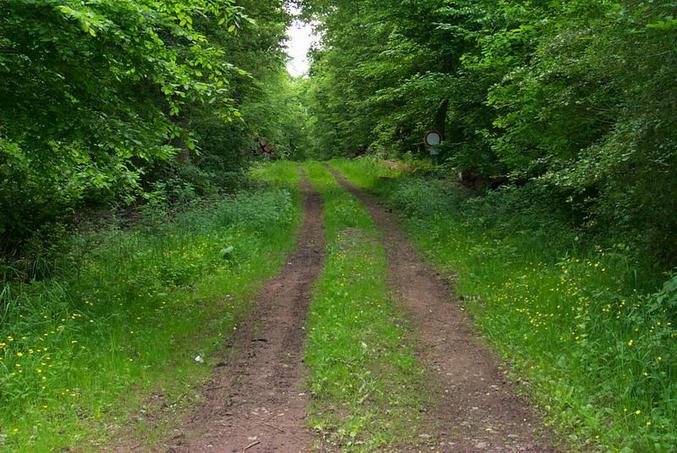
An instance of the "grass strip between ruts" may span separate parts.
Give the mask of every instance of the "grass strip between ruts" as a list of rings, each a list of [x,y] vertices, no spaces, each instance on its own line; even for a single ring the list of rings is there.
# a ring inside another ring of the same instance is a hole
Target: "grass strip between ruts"
[[[386,259],[380,236],[363,205],[338,185],[331,174],[319,163],[306,163],[305,168],[314,187],[321,193],[324,203],[328,242],[326,266],[315,288],[309,315],[306,361],[311,370],[309,385],[313,396],[311,414],[312,426],[323,435],[323,441],[344,450],[371,451],[389,446],[414,444],[420,425],[420,410],[424,405],[423,372],[412,351],[412,340],[403,317],[390,297],[386,282]]]

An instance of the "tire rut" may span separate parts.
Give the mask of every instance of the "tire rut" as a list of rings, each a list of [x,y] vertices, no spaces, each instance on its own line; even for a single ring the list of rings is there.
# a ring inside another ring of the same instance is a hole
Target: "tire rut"
[[[428,389],[435,406],[429,409],[429,426],[435,433],[431,440],[431,448],[438,451],[459,453],[470,452],[556,452],[544,439],[547,435],[540,420],[524,400],[516,396],[514,389],[498,366],[500,361],[483,343],[472,327],[472,322],[454,301],[449,287],[435,271],[422,260],[408,239],[398,227],[396,219],[380,205],[377,198],[354,187],[335,168],[328,167],[340,185],[359,199],[367,206],[376,225],[382,230],[384,245],[389,264],[389,284],[415,327],[418,341],[415,353],[427,371]]]
[[[303,386],[306,375],[303,359],[305,337],[304,324],[311,297],[312,286],[322,270],[325,256],[325,237],[321,199],[304,175],[301,181],[304,217],[298,237],[297,249],[288,257],[284,269],[259,291],[253,311],[231,340],[234,351],[215,373],[204,394],[205,401],[188,423],[172,440],[168,450],[172,452],[261,452],[299,452],[311,450],[312,436],[306,425],[307,401]]]

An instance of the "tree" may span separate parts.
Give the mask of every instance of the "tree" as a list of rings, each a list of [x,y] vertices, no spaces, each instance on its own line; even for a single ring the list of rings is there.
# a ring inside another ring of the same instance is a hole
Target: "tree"
[[[319,22],[324,45],[314,53],[310,91],[318,148],[350,152],[360,148],[395,155],[421,152],[420,142],[424,131],[439,123],[438,105],[448,102],[442,159],[453,171],[471,171],[489,181],[539,188],[557,208],[570,212],[579,226],[595,231],[612,224],[616,234],[636,237],[639,230],[645,239],[640,247],[673,264],[677,250],[673,232],[676,228],[675,145],[675,34],[674,7],[667,2],[545,1],[431,0],[412,2],[302,0],[307,16]]]
[[[95,2],[68,0],[7,0],[0,17],[0,255],[8,256],[25,252],[28,243],[44,234],[49,237],[52,226],[62,223],[84,207],[132,203],[160,182],[166,187],[181,185],[204,190],[225,171],[241,168],[244,154],[251,146],[251,126],[241,114],[248,102],[259,102],[267,94],[256,86],[263,76],[283,68],[282,40],[289,18],[282,1],[268,2],[252,0],[103,0]]]

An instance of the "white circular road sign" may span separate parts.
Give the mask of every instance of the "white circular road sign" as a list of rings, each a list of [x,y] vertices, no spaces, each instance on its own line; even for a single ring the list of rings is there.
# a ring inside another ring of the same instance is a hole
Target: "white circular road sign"
[[[430,131],[425,134],[425,138],[424,139],[425,143],[428,147],[432,147],[440,145],[442,141],[442,137],[440,133],[436,131]]]

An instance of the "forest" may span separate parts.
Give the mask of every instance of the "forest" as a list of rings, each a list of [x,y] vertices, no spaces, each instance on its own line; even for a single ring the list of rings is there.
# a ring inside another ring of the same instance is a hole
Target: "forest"
[[[677,444],[676,332],[677,296],[677,2],[657,0],[0,0],[0,451],[450,451],[572,451],[671,452]],[[306,22],[316,33],[307,74],[292,77],[287,70],[290,26]],[[423,138],[433,130],[442,142],[430,147]]]

